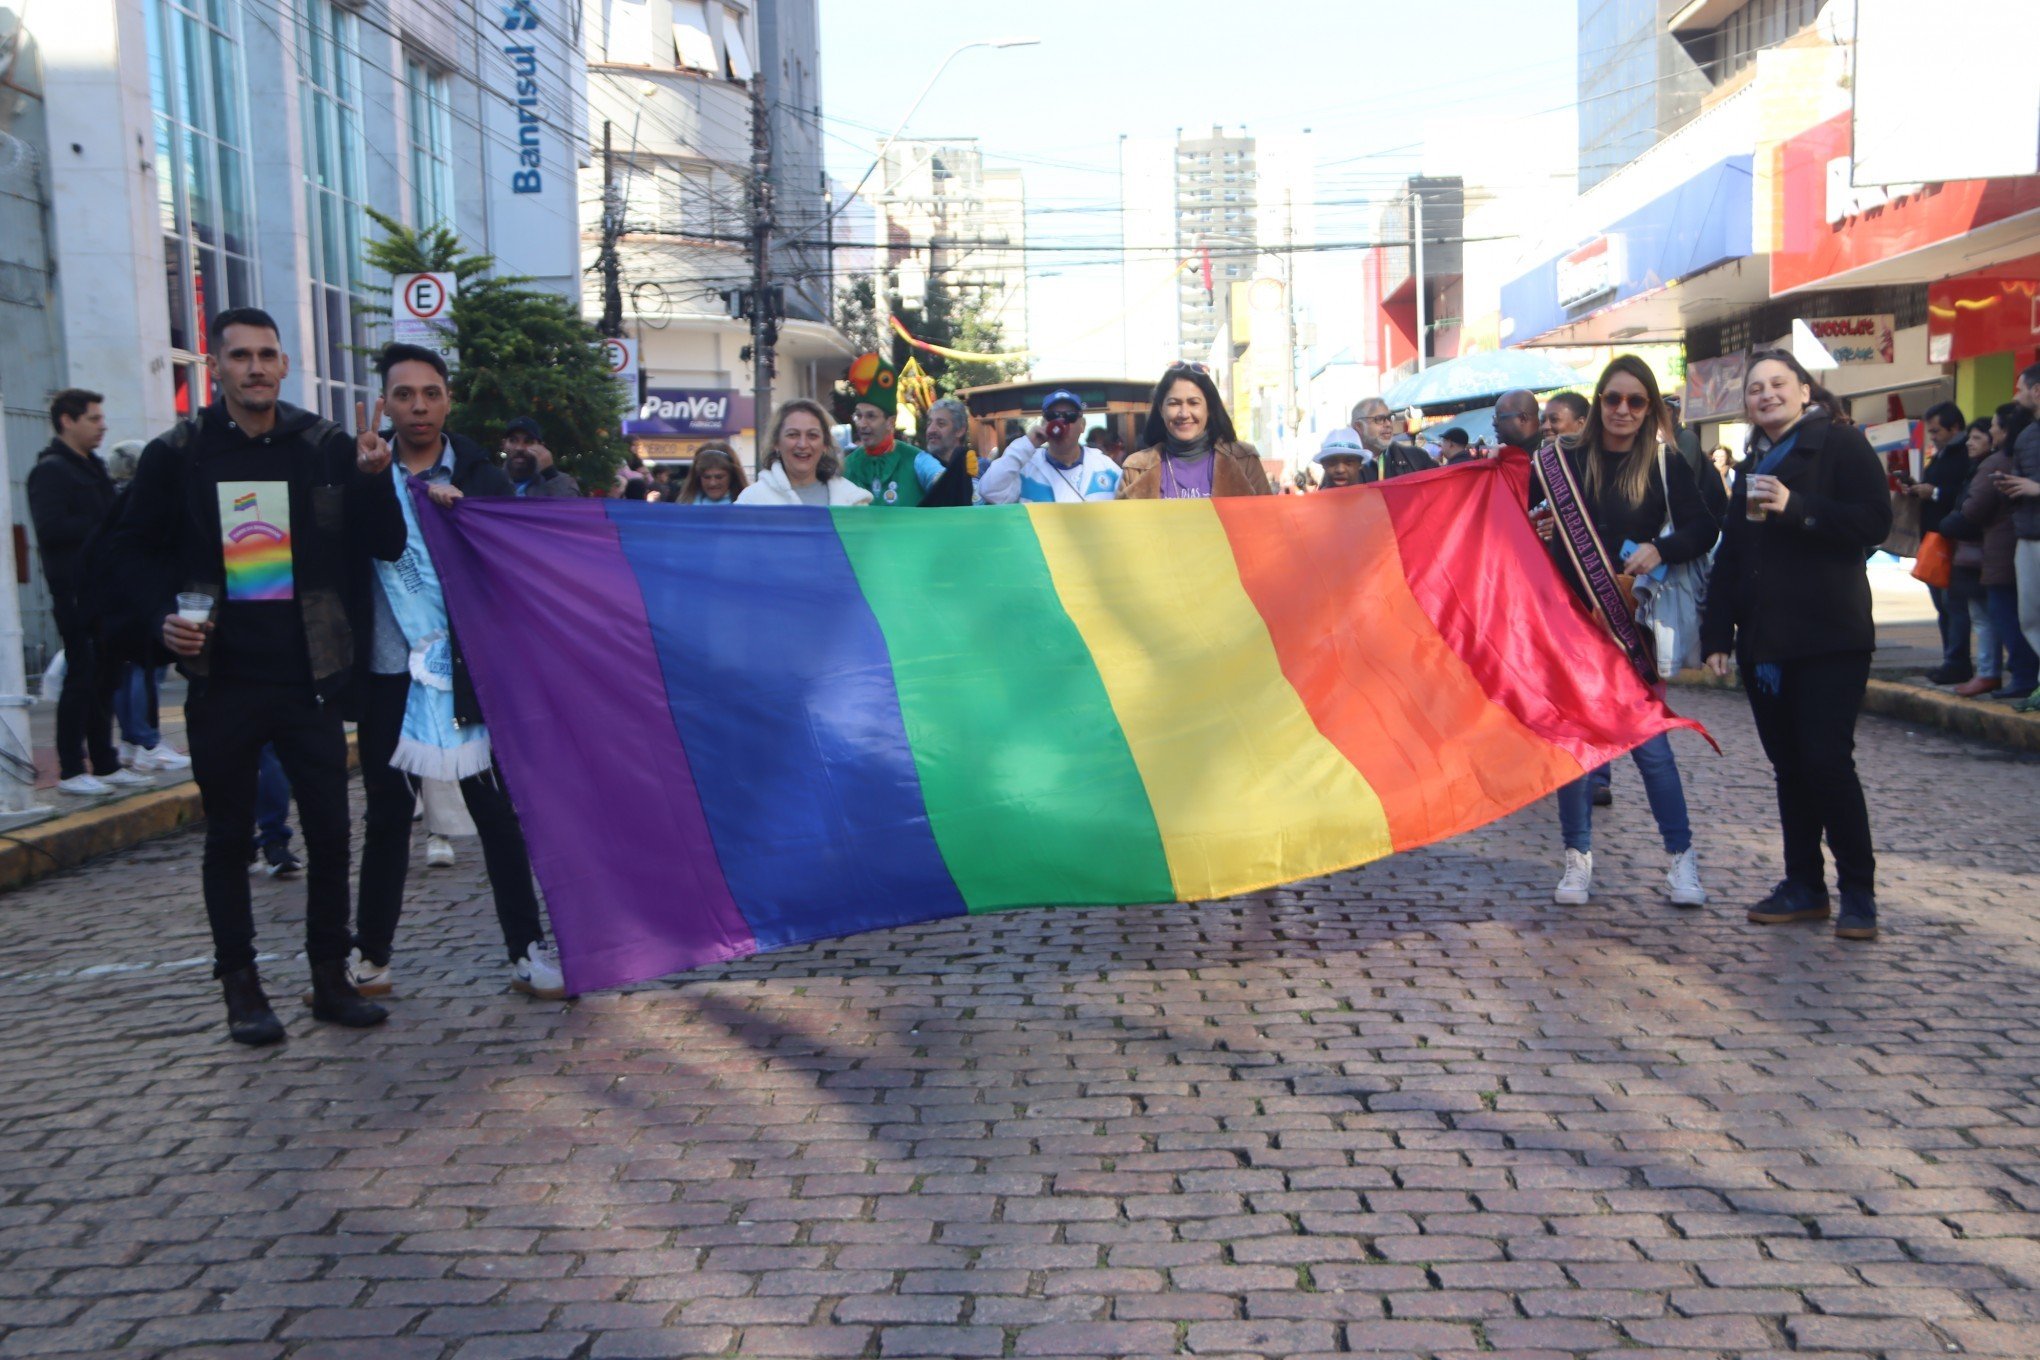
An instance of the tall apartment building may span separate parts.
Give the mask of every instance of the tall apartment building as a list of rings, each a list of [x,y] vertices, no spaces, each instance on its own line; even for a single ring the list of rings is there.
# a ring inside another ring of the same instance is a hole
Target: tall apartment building
[[[1184,271],[1177,279],[1180,348],[1183,356],[1202,359],[1210,350],[1220,328],[1225,300],[1233,283],[1254,278],[1259,240],[1258,185],[1255,139],[1244,133],[1232,137],[1216,126],[1209,137],[1178,138],[1174,151],[1174,198],[1177,248],[1182,258],[1197,258],[1197,267]],[[1204,266],[1207,251],[1210,265],[1208,280]]]
[[[987,316],[999,322],[1006,351],[1026,350],[1029,338],[1024,177],[1018,169],[988,169],[976,139],[900,139],[887,150],[875,175],[876,242],[901,296],[909,324],[931,272],[950,288],[983,298]]]
[[[581,289],[576,167],[584,146],[585,74],[578,43],[583,0],[523,0],[458,7],[434,0],[69,0],[59,5],[3,0],[14,22],[0,104],[0,162],[16,167],[0,196],[40,208],[8,218],[9,286],[0,287],[0,372],[7,384],[9,472],[17,487],[48,433],[35,417],[53,389],[74,384],[106,393],[111,440],[148,438],[213,398],[203,365],[206,318],[230,306],[260,305],[275,316],[292,363],[285,399],[352,423],[355,403],[372,396],[366,348],[386,334],[359,309],[387,298],[363,257],[371,206],[411,226],[449,225],[466,245],[575,298]],[[30,580],[21,597],[30,661],[54,641],[40,580]]]

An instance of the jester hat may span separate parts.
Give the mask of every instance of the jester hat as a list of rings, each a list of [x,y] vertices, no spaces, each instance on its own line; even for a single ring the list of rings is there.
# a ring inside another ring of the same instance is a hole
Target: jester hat
[[[893,365],[876,352],[860,355],[849,368],[847,379],[857,402],[873,405],[890,416],[896,415],[898,398],[898,375]]]

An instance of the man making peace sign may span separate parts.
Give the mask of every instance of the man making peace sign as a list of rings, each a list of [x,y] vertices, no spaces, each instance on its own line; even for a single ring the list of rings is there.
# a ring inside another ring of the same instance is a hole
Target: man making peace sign
[[[129,595],[161,622],[161,642],[190,680],[186,714],[191,759],[208,825],[201,878],[232,1039],[256,1046],[285,1037],[258,979],[247,871],[260,751],[271,743],[295,791],[306,845],[306,938],[315,1018],[357,1028],[381,1023],[386,1012],[361,998],[348,981],[349,825],[346,748],[338,702],[370,629],[371,560],[396,561],[407,535],[390,468],[392,454],[365,410],[356,408],[358,435],[278,399],[290,365],[270,315],[242,307],[212,319],[207,367],[221,399],[152,441],[142,455],[114,541]]]

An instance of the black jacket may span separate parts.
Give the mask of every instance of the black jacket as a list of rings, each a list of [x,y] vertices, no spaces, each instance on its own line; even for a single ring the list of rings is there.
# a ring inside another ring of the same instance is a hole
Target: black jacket
[[[1706,506],[1690,468],[1674,447],[1664,449],[1663,475],[1654,463],[1640,498],[1626,497],[1612,477],[1603,477],[1592,490],[1584,472],[1587,458],[1605,456],[1561,444],[1560,452],[1572,468],[1588,504],[1586,508],[1613,571],[1621,571],[1624,542],[1655,545],[1665,565],[1677,565],[1701,559],[1715,544],[1719,531],[1716,519]],[[1569,553],[1556,537],[1549,546],[1552,557],[1583,602],[1591,599],[1583,583],[1577,579]],[[1543,489],[1533,478],[1531,500],[1543,499]],[[1671,532],[1664,532],[1669,500]]]
[[[1835,426],[1824,413],[1811,412],[1802,420],[1794,446],[1774,473],[1791,492],[1785,511],[1755,523],[1746,520],[1747,474],[1737,482],[1710,581],[1702,619],[1702,646],[1707,655],[1734,652],[1744,665],[1875,649],[1875,634],[1865,561],[1890,533],[1892,514],[1885,464],[1857,428]]]
[[[280,623],[288,648],[303,647],[306,673],[322,701],[343,692],[354,669],[355,639],[373,626],[368,585],[372,559],[397,560],[405,544],[405,526],[390,476],[359,473],[354,439],[336,425],[304,410],[278,402],[275,425],[267,434],[250,437],[233,423],[219,402],[157,437],[143,452],[114,535],[127,576],[122,588],[145,616],[159,621],[173,611],[176,592],[196,589],[222,601],[207,651],[179,663],[192,677],[241,673],[233,634]],[[292,590],[288,612],[276,613],[277,603],[241,607],[226,599],[218,484],[258,465],[267,479],[287,483]],[[251,608],[264,611],[265,624],[253,624]]]
[[[1943,520],[1961,507],[1975,463],[1969,456],[1965,437],[1959,437],[1939,452],[1924,468],[1920,481],[1935,488],[1934,498],[1921,503],[1921,533],[1939,531]]]
[[[41,453],[26,479],[26,492],[48,589],[61,610],[75,601],[79,591],[78,569],[81,550],[103,523],[115,498],[115,489],[106,468],[96,454],[81,456],[60,440],[54,440]]]
[[[1439,465],[1421,446],[1402,440],[1391,442],[1378,461],[1369,459],[1363,466],[1359,480],[1364,484],[1381,480],[1383,466],[1389,479],[1434,468]]]

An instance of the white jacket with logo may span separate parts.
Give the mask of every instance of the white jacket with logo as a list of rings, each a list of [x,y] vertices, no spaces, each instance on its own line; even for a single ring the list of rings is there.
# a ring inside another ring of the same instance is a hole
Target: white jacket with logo
[[[1080,463],[1068,469],[1052,460],[1046,445],[1038,447],[1024,434],[1013,441],[981,476],[978,490],[985,502],[994,504],[1105,501],[1114,500],[1121,478],[1121,468],[1101,451],[1085,445]]]
[[[782,465],[775,463],[759,474],[758,479],[737,496],[736,505],[798,506],[804,504],[792,488]],[[829,478],[824,484],[828,490],[830,507],[869,505],[873,501],[870,492],[838,474]]]

